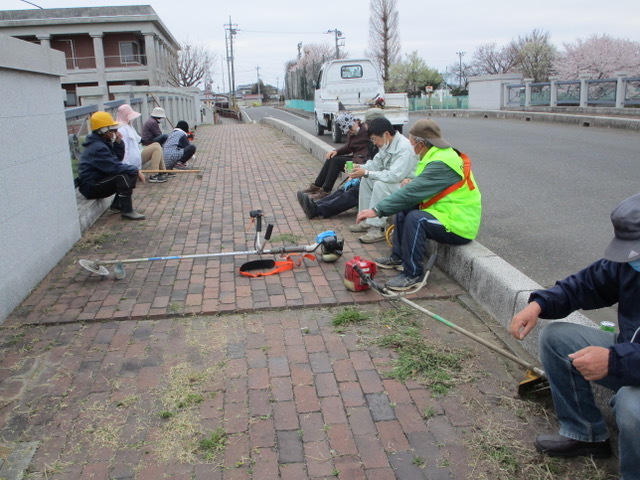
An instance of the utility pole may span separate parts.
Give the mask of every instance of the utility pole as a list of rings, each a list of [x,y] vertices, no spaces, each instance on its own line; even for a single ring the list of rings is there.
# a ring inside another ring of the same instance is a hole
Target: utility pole
[[[461,90],[463,82],[462,79],[463,79],[462,68],[462,57],[467,53],[465,52],[456,52],[456,53],[459,57],[459,80]]]
[[[258,66],[256,67],[257,75],[257,91],[259,97],[260,95],[260,77],[259,73],[260,67]]]
[[[333,33],[335,36],[335,43],[336,59],[340,58],[339,49],[340,46],[344,46],[344,43],[340,44],[340,41],[345,39],[346,38],[342,36],[343,34],[341,31],[336,28],[337,29],[329,30],[325,34],[329,34]]]
[[[236,103],[235,94],[236,89],[235,82],[234,56],[233,49],[233,40],[238,31],[237,24],[233,24],[229,15],[229,23],[224,25],[225,27],[225,38],[227,62],[228,63],[229,83],[232,103],[234,107]]]

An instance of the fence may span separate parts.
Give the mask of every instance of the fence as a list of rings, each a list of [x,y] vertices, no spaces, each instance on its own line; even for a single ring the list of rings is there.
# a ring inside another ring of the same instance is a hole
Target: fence
[[[591,79],[583,76],[578,80],[560,81],[552,76],[550,82],[534,83],[526,78],[523,83],[505,85],[504,101],[503,108],[539,106],[547,106],[551,107],[562,106],[593,107],[634,108],[640,106],[640,78],[634,77],[627,77],[621,74],[616,78],[606,79]]]

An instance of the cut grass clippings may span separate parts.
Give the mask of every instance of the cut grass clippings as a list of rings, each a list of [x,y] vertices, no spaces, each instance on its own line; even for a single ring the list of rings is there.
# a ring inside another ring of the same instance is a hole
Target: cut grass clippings
[[[164,421],[156,439],[155,448],[159,460],[167,464],[176,461],[183,463],[195,463],[198,459],[198,455],[202,453],[206,461],[214,460],[216,454],[224,449],[226,434],[221,428],[207,435],[201,431],[201,422],[199,406],[208,396],[215,395],[215,392],[203,392],[202,388],[206,381],[219,373],[215,367],[202,370],[195,370],[190,364],[184,363],[171,368],[167,386],[161,395],[162,411],[158,414]]]

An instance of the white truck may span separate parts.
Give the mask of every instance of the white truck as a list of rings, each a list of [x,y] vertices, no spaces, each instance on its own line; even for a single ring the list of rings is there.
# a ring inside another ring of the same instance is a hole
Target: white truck
[[[401,134],[404,125],[408,122],[408,99],[406,93],[385,93],[382,77],[377,67],[371,59],[363,58],[354,59],[339,59],[326,62],[321,68],[317,79],[314,83],[314,107],[315,127],[317,135],[323,135],[325,130],[331,131],[333,141],[337,143],[342,140],[342,133],[335,123],[334,118],[341,111],[348,111],[363,120],[365,110],[374,107],[382,107],[385,116]]]

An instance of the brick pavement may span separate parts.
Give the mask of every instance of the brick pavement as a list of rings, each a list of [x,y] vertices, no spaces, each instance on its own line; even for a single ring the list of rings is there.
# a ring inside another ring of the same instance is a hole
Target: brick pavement
[[[4,442],[40,442],[25,478],[70,479],[325,479],[438,479],[495,478],[493,467],[475,454],[474,439],[494,422],[513,425],[524,444],[543,426],[550,429],[544,411],[536,411],[534,419],[523,419],[512,397],[522,372],[487,350],[429,320],[420,327],[425,337],[469,351],[467,379],[448,395],[437,396],[420,381],[399,382],[386,375],[397,354],[370,341],[373,335],[365,327],[333,328],[331,318],[354,303],[378,316],[391,307],[372,292],[350,293],[342,284],[344,261],[356,254],[372,257],[387,253],[384,245],[361,246],[347,227],[355,219],[352,212],[327,220],[306,220],[293,194],[316,174],[320,164],[290,139],[266,126],[252,125],[202,126],[197,133],[198,165],[206,167],[202,180],[193,175],[177,177],[166,183],[141,185],[134,194],[134,204],[148,216],[144,222],[126,222],[106,213],[1,327],[0,396],[0,431]],[[278,276],[250,279],[235,273],[246,256],[126,264],[127,277],[121,280],[92,274],[76,265],[77,258],[116,259],[251,249],[253,234],[247,227],[249,209],[262,209],[282,241],[297,239],[299,244],[311,244],[318,233],[332,228],[345,238],[345,256],[335,264],[311,262]],[[457,300],[465,295],[459,286],[437,269],[417,299],[446,318],[496,342],[488,327]],[[219,430],[227,434],[227,446],[218,452],[197,447],[200,441]]]

